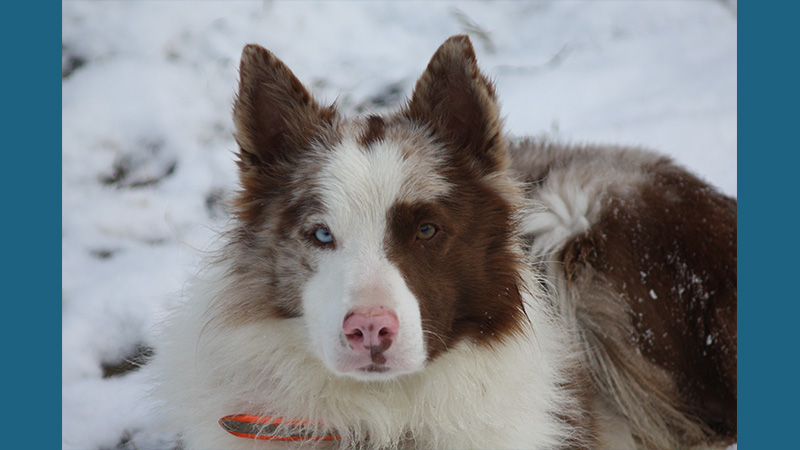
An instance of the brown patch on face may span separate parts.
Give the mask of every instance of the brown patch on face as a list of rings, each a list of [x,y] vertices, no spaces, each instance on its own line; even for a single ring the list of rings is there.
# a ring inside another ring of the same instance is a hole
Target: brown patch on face
[[[486,344],[500,342],[517,332],[525,319],[519,280],[520,256],[515,247],[512,205],[489,184],[479,179],[450,179],[458,195],[437,202],[413,204],[399,202],[388,211],[387,257],[399,268],[408,286],[419,302],[428,355],[432,359],[460,340],[467,339]],[[421,225],[433,224],[438,229],[431,239],[424,240],[416,236]]]
[[[456,36],[447,40],[436,52],[416,85],[410,102],[392,121],[414,130],[424,130],[433,141],[424,145],[441,147],[438,183],[446,183],[453,194],[422,202],[399,201],[387,212],[387,256],[401,271],[409,288],[419,301],[428,357],[432,359],[463,338],[489,345],[502,341],[517,332],[526,319],[523,307],[520,274],[522,262],[516,239],[517,224],[514,219],[521,191],[503,172],[508,165],[506,147],[502,132],[493,85],[479,72],[473,48],[467,36]],[[430,239],[417,239],[417,233],[422,225],[432,225],[438,230]],[[414,151],[405,156],[415,159]]]
[[[382,117],[374,115],[369,115],[366,120],[366,128],[358,140],[359,145],[365,148],[367,148],[374,143],[383,140],[386,133],[386,123]]]
[[[649,395],[671,398],[676,409],[700,420],[719,436],[736,439],[736,349],[737,256],[736,241],[736,201],[720,194],[692,175],[665,162],[651,167],[651,182],[644,184],[636,195],[630,198],[616,198],[607,205],[599,221],[584,235],[568,243],[562,254],[567,281],[578,280],[588,270],[596,271],[609,284],[595,289],[608,289],[623,298],[630,312],[629,320],[632,333],[628,342],[612,342],[610,346],[636,346],[646,360],[667,372],[674,383],[665,382],[653,388]],[[644,361],[639,369],[635,359],[627,362],[634,371],[647,371]],[[685,441],[683,445],[695,445],[699,442]]]

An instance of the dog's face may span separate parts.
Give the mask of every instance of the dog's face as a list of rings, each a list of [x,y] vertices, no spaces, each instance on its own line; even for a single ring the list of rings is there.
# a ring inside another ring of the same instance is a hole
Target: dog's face
[[[521,262],[515,243],[514,213],[520,199],[517,186],[504,175],[507,160],[493,87],[478,70],[472,46],[466,37],[454,37],[445,42],[433,57],[407,105],[394,115],[346,119],[332,107],[321,108],[285,65],[266,49],[248,44],[242,55],[239,92],[234,108],[241,186],[234,205],[238,223],[228,254],[234,259],[234,286],[226,312],[233,321],[286,320],[296,324],[296,338],[304,341],[332,372],[365,380],[386,379],[423,369],[427,363],[463,338],[490,345],[515,332],[524,317],[518,275]]]

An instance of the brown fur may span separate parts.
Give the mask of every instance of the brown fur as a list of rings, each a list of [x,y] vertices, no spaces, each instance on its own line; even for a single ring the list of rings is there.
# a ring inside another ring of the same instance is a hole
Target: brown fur
[[[384,120],[381,116],[371,115],[366,120],[367,125],[366,129],[359,140],[359,144],[363,147],[367,148],[375,142],[381,141],[385,135],[385,129],[386,125]]]
[[[631,370],[646,372],[664,371],[670,377],[667,383],[646,383],[651,396],[664,398],[672,409],[680,411],[700,425],[696,427],[687,426],[684,419],[666,417],[666,432],[683,432],[673,444],[684,446],[698,445],[706,439],[707,427],[717,436],[736,438],[736,203],[714,192],[702,182],[673,166],[653,167],[653,183],[643,187],[636,198],[628,200],[614,199],[588,234],[571,241],[564,250],[565,271],[568,279],[578,279],[589,265],[596,280],[606,280],[602,287],[619,295],[626,305],[622,316],[628,319],[629,334],[608,342],[607,347],[634,348],[642,353],[628,356]],[[637,436],[646,446],[658,445],[657,436],[648,434]],[[583,290],[580,295],[590,297]]]
[[[552,274],[559,282],[568,315],[574,315],[585,364],[596,389],[598,405],[604,405],[622,420],[628,422],[637,444],[643,448],[685,448],[710,444],[727,445],[736,440],[736,201],[719,193],[666,158],[625,148],[572,148],[525,140],[515,152],[520,176],[532,183],[532,198],[550,174],[566,168],[599,167],[603,159],[636,174],[634,185],[610,188],[598,220],[585,232],[566,242],[557,258],[562,271]]]
[[[518,179],[527,182],[535,199],[538,187],[561,168],[578,167],[591,177],[596,162],[631,173],[606,186],[590,228],[563,243],[553,264],[533,263],[553,278],[554,297],[583,356],[569,379],[582,410],[564,412],[564,420],[575,427],[575,447],[593,447],[593,437],[622,420],[628,424],[636,445],[645,448],[675,448],[736,441],[736,203],[662,157],[623,149],[569,148],[524,142],[513,151],[516,177],[508,176],[510,164],[494,88],[479,70],[469,38],[457,35],[442,44],[417,82],[410,102],[396,114],[353,121],[340,117],[333,106],[321,108],[288,68],[270,52],[252,44],[245,47],[242,57],[239,92],[234,108],[241,188],[234,204],[238,222],[226,252],[235,262],[225,310],[234,312],[225,319],[237,322],[300,316],[300,282],[313,273],[313,245],[308,217],[323,208],[311,183],[327,150],[343,139],[345,124],[358,131],[354,138],[365,150],[382,141],[398,142],[405,158],[436,150],[442,158],[436,169],[453,193],[423,202],[397,202],[388,213],[387,257],[398,267],[419,301],[429,359],[435,358],[461,339],[488,345],[512,338],[526,319],[521,296],[523,253],[518,241],[520,212],[524,203]],[[431,223],[439,229],[431,240],[415,239],[420,225]]]
[[[265,203],[277,192],[285,189],[297,165],[297,160],[312,141],[328,139],[336,116],[335,107],[321,108],[301,83],[283,63],[269,51],[257,45],[247,45],[243,51],[240,67],[239,91],[234,106],[234,121],[236,129],[236,139],[240,149],[239,155],[240,181],[243,188],[234,202],[235,212],[245,223],[256,224],[262,217]]]
[[[521,254],[516,247],[516,225],[514,218],[521,199],[519,191],[503,177],[495,177],[505,166],[505,144],[501,137],[498,109],[492,85],[479,73],[472,45],[465,36],[449,38],[437,51],[416,85],[413,96],[402,114],[431,130],[434,138],[445,145],[443,151],[447,156],[444,173],[455,194],[432,204],[397,204],[390,213],[389,258],[397,264],[420,301],[430,359],[463,338],[490,344],[514,334],[524,317],[519,278]],[[429,241],[414,240],[414,232],[424,223],[434,223],[440,231]]]
[[[417,82],[410,102],[403,112],[406,116],[415,121],[427,124],[442,142],[454,149],[459,149],[470,155],[477,167],[488,172],[505,169],[505,144],[501,134],[502,130],[494,87],[479,70],[472,44],[467,36],[454,36],[445,41],[433,56],[426,69]]]
[[[322,108],[286,66],[269,51],[257,45],[247,45],[243,51],[240,67],[239,91],[234,106],[234,121],[236,128],[236,140],[240,147],[238,164],[241,188],[232,204],[240,225],[234,229],[225,254],[235,261],[224,320],[248,322],[273,317],[291,318],[300,315],[300,281],[311,272],[308,234],[314,231],[300,228],[303,218],[322,207],[307,182],[319,166],[318,158],[311,149],[313,143],[327,144],[314,146],[317,150],[340,140],[336,124],[338,119],[334,106]]]
[[[369,145],[390,136],[399,140],[410,123],[430,129],[432,139],[417,145],[438,147],[445,156],[444,175],[457,194],[429,205],[398,204],[388,213],[392,229],[388,238],[389,257],[400,267],[419,297],[430,359],[465,337],[486,344],[507,338],[519,326],[523,316],[518,266],[523,263],[516,245],[514,216],[521,200],[520,191],[504,177],[496,177],[505,164],[505,151],[493,88],[479,72],[470,40],[460,37],[448,40],[436,54],[418,83],[407,108],[392,117],[368,116],[358,141],[368,152]],[[254,247],[267,247],[273,250],[246,258],[238,257],[241,283],[262,284],[261,295],[244,297],[233,310],[248,311],[247,321],[271,315],[289,318],[299,315],[299,294],[296,281],[314,269],[292,245],[293,239],[302,239],[305,232],[294,232],[303,222],[303,215],[322,207],[309,195],[314,164],[309,156],[312,139],[337,140],[333,119],[336,110],[320,108],[290,71],[273,54],[256,46],[247,46],[242,57],[240,90],[234,111],[240,154],[241,191],[236,203],[242,223],[239,233],[247,239],[234,239],[232,251],[247,255]],[[413,240],[418,225],[431,221],[441,228],[433,240],[422,244]],[[437,93],[442,89],[459,94],[457,105],[447,105]],[[271,246],[255,244],[268,239]],[[460,133],[466,120],[468,133]],[[288,198],[285,193],[291,191],[296,198]],[[308,169],[308,176],[297,175]],[[464,280],[464,273],[474,274]]]

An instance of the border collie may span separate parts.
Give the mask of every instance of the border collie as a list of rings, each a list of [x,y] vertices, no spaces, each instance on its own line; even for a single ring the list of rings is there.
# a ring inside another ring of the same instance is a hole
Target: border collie
[[[238,94],[233,108],[240,187],[232,201],[233,223],[222,237],[222,247],[166,322],[155,359],[160,379],[157,391],[187,449],[317,448],[542,449],[578,448],[649,449],[724,447],[736,441],[737,297],[736,200],[725,196],[666,157],[636,148],[564,145],[531,139],[505,137],[494,86],[480,71],[468,36],[453,36],[436,51],[405,105],[393,114],[346,118],[333,106],[320,105],[277,56],[257,45],[247,45],[242,53]]]

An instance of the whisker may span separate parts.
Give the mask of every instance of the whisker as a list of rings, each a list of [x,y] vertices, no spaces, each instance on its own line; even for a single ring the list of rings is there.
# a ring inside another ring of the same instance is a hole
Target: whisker
[[[447,351],[448,347],[448,346],[441,334],[431,329],[426,329],[425,324],[431,322],[430,320],[422,319],[421,321],[423,325],[423,334],[427,334],[432,336],[439,340]]]

